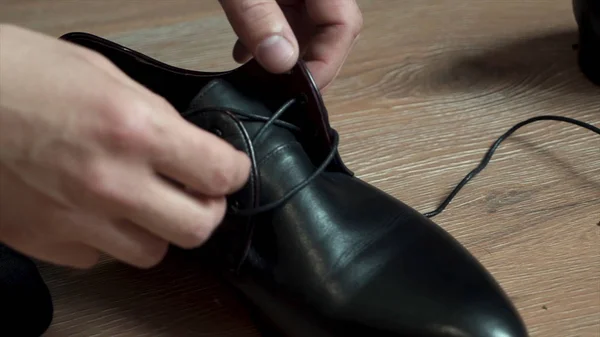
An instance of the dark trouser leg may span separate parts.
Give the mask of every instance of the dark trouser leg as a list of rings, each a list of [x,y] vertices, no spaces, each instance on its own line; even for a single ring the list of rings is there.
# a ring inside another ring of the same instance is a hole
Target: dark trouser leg
[[[53,305],[49,291],[33,261],[0,243],[0,336],[13,336],[34,337],[41,336],[47,329],[52,321],[53,313]]]

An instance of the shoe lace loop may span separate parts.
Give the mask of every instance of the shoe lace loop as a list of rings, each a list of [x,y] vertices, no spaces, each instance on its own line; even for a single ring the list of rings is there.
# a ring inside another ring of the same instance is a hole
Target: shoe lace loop
[[[333,145],[331,150],[320,166],[307,178],[292,188],[283,196],[277,200],[266,204],[251,208],[240,208],[234,204],[229,206],[231,213],[241,216],[252,216],[272,210],[283,205],[313,181],[322,173],[325,171],[334,158],[337,152],[339,144],[339,135],[333,134]],[[270,117],[266,117],[249,112],[236,109],[227,108],[226,110],[242,120],[257,121],[266,122],[251,139],[251,146],[255,146],[269,128],[273,126],[278,126],[297,133],[302,131],[298,126],[280,119],[284,113],[290,110],[290,108],[296,104],[304,103],[305,98],[302,97],[298,98],[293,98],[287,101]],[[214,110],[214,107],[205,107],[195,110],[190,113],[199,113]],[[256,163],[255,151],[249,151],[252,163]],[[259,168],[255,167],[258,176],[260,177]]]

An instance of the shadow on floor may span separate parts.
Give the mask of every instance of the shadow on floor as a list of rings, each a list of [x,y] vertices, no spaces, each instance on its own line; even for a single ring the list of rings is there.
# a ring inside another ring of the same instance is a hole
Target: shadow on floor
[[[195,264],[185,260],[177,253],[171,253],[162,264],[152,270],[140,270],[115,262],[106,262],[93,269],[81,272],[45,265],[40,268],[54,296],[56,310],[54,322],[47,336],[56,337],[76,335],[94,335],[105,336],[109,335],[132,336],[145,335],[182,337],[191,336],[250,337],[258,335],[247,311],[242,307],[235,294],[200,264]]]
[[[566,94],[573,94],[589,100],[593,99],[600,104],[600,87],[594,86],[581,72],[577,63],[577,52],[574,47],[577,42],[577,30],[570,31],[559,31],[537,36],[530,36],[515,40],[496,44],[492,41],[486,46],[473,46],[446,54],[436,56],[435,61],[425,67],[424,72],[429,89],[435,92],[482,91],[496,92],[503,91],[509,94],[525,93],[535,95],[545,91]]]

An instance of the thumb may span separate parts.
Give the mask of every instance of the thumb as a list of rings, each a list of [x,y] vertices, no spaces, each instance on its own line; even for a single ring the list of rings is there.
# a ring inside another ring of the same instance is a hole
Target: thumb
[[[293,67],[298,59],[299,51],[298,42],[281,9],[275,0],[219,0],[234,31],[243,45],[267,71],[278,73],[287,71]]]

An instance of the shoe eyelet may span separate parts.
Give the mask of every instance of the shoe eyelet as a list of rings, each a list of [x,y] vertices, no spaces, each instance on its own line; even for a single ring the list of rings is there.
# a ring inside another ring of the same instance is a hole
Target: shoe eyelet
[[[299,95],[299,99],[298,100],[301,105],[304,105],[308,103],[308,98],[306,94],[304,93],[303,93]]]

